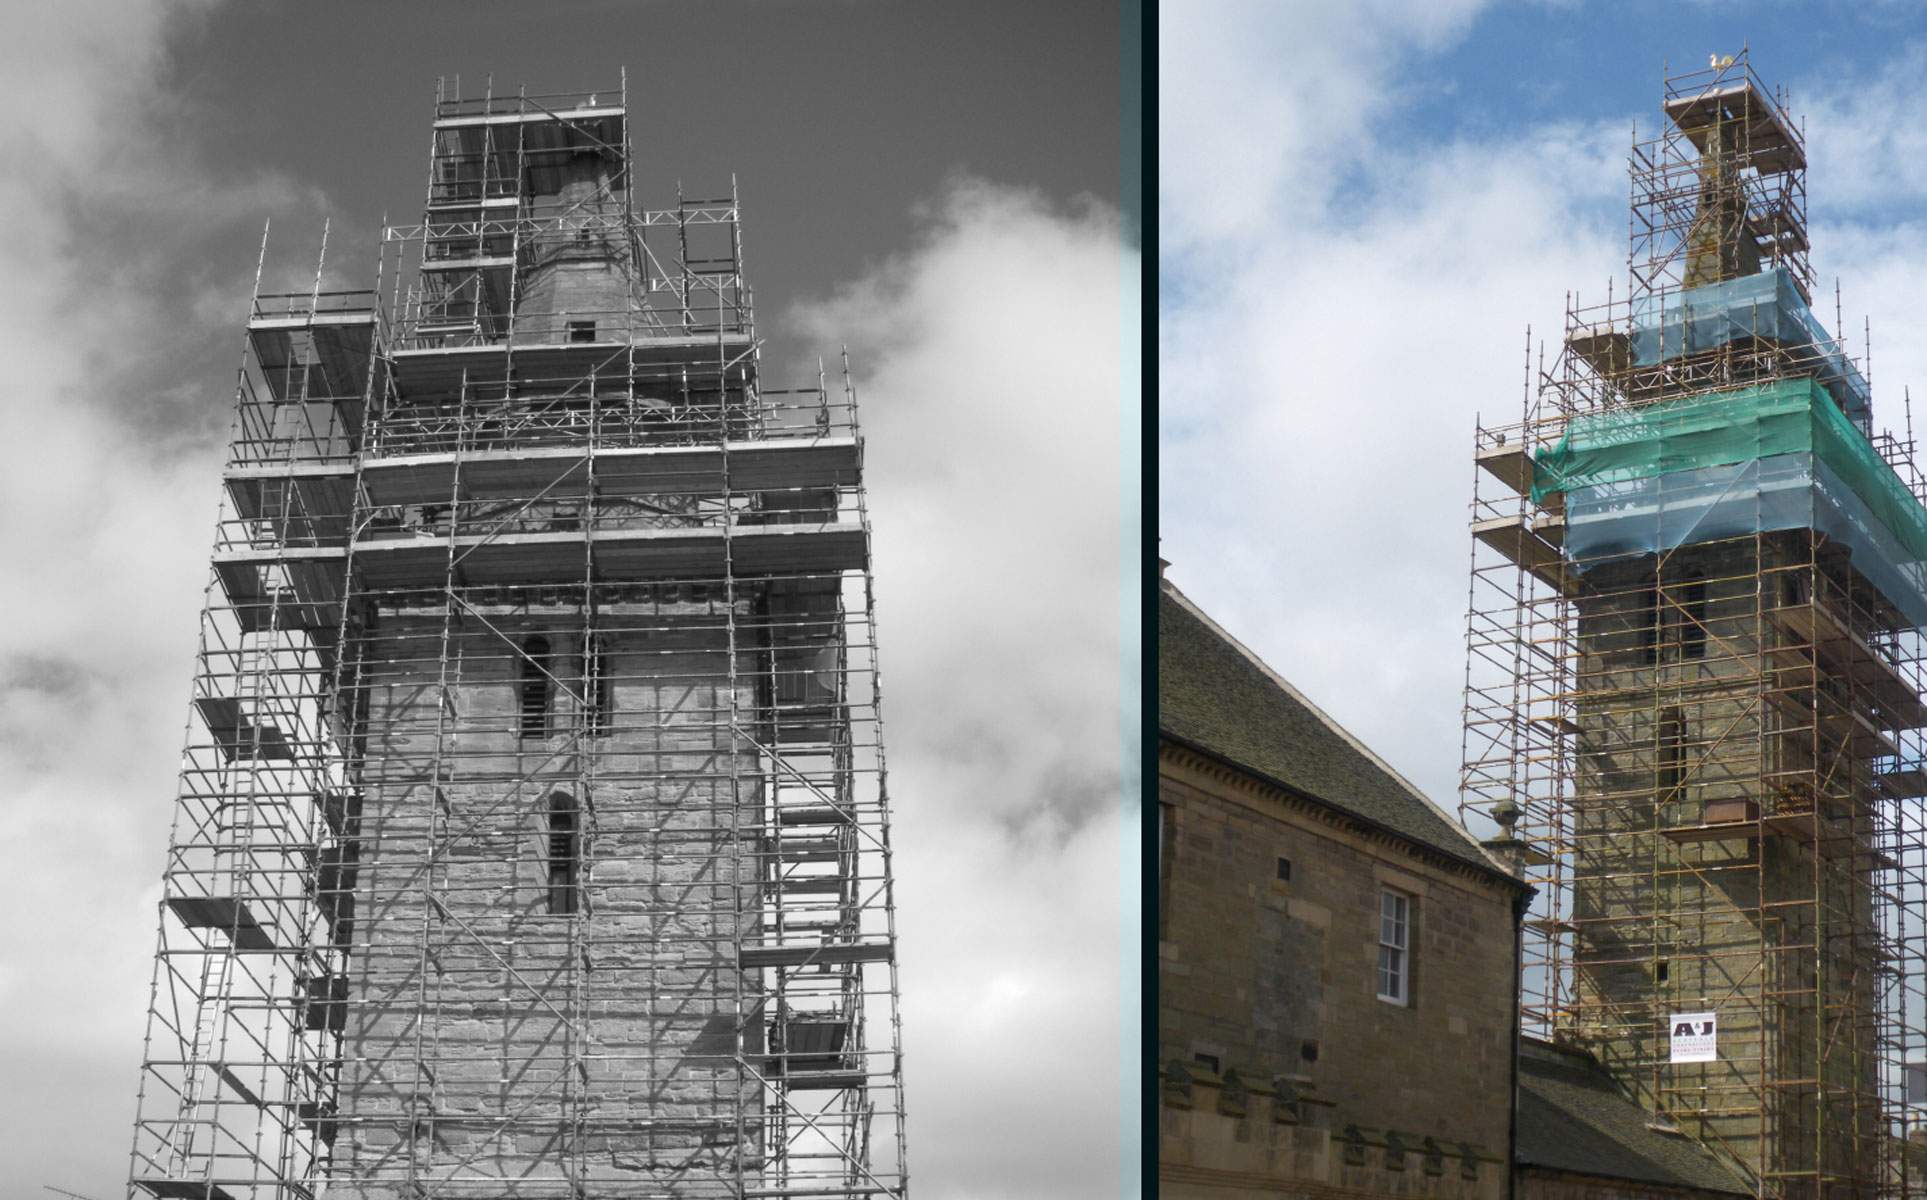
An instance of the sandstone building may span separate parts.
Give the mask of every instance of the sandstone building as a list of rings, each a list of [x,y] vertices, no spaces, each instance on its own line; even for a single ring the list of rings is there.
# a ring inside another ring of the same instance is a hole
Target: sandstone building
[[[130,1194],[160,1197],[815,1197],[900,1195],[904,1178],[893,905],[858,424],[850,388],[764,386],[733,194],[650,211],[637,200],[625,86],[592,94],[437,95],[428,197],[420,224],[385,229],[374,291],[283,294],[254,297],[164,894]]]
[[[1425,1194],[1498,1199],[1505,1196],[1511,1086],[1515,910],[1528,891],[1454,823],[1166,582],[1159,608],[1159,1056],[1162,1079],[1160,1185],[1165,1194],[1209,1196],[1273,1186],[1279,1180],[1389,1194],[1407,1171]]]
[[[1517,936],[1531,889],[1493,855],[1512,849],[1503,839],[1486,848],[1166,581],[1159,608],[1158,1150],[1160,1194],[1173,1197],[1398,1196],[1548,1200],[1696,1197],[1712,1200],[1744,1193],[1740,1181],[1688,1138],[1655,1127],[1626,1090],[1587,1053],[1531,1041],[1517,1049]]]
[[[1524,926],[1523,1019],[1526,1031],[1588,1053],[1659,1125],[1700,1142],[1758,1197],[1882,1196],[1921,1186],[1901,1136],[1911,1119],[1902,1078],[1927,1045],[1927,916],[1920,629],[1927,625],[1927,516],[1911,438],[1876,431],[1862,367],[1816,317],[1807,236],[1806,148],[1802,128],[1741,55],[1667,80],[1660,132],[1633,145],[1629,285],[1605,305],[1569,304],[1562,348],[1536,381],[1519,422],[1479,430],[1463,792],[1466,819],[1498,822],[1539,899]]]

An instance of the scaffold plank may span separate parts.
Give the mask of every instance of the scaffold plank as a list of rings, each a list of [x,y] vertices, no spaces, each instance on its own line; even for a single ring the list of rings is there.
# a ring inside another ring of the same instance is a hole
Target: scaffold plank
[[[235,1200],[234,1194],[217,1184],[204,1180],[193,1180],[159,1177],[133,1178],[134,1185],[143,1189],[158,1200]]]
[[[701,444],[600,448],[585,446],[547,446],[369,458],[361,476],[371,504],[387,506],[448,503],[451,499],[526,498],[560,484],[563,495],[585,491],[592,477],[597,496],[631,496],[670,492],[709,495],[770,489],[854,486],[860,467],[854,437],[785,437]]]
[[[340,602],[346,562],[346,548],[266,545],[217,549],[212,559],[230,604],[260,603],[271,596],[262,571],[277,568],[284,572],[290,598],[298,605],[328,605]]]
[[[1855,635],[1847,624],[1824,603],[1812,602],[1766,609],[1768,620],[1794,645],[1773,647],[1777,659],[1785,658],[1789,650],[1813,649],[1829,669],[1847,675],[1871,702],[1874,722],[1889,730],[1911,729],[1927,726],[1927,708],[1912,685],[1864,639]]]
[[[845,886],[852,882],[846,875],[783,876],[772,881],[772,890],[789,895],[820,894],[833,894],[842,891]]]
[[[784,1072],[780,1080],[785,1087],[792,1091],[831,1090],[843,1090],[861,1088],[867,1085],[870,1076],[862,1070],[836,1071],[821,1071],[795,1070]],[[839,1191],[838,1196],[847,1194]]]
[[[600,581],[687,577],[720,577],[728,564],[737,575],[860,569],[867,564],[867,531],[852,522],[741,527],[726,534],[722,528],[567,531],[458,536],[452,540],[459,580],[469,585],[528,584],[589,576]],[[418,536],[408,538],[376,537],[355,541],[353,551],[358,572],[369,588],[392,589],[440,585],[444,578],[451,547],[448,537]]]
[[[365,399],[376,334],[376,318],[372,312],[318,312],[256,317],[249,324],[249,342],[257,369],[278,402],[330,400],[358,411]]]
[[[1475,455],[1477,464],[1513,492],[1522,495],[1530,491],[1533,475],[1531,455],[1526,447],[1520,444],[1500,444],[1479,447]]]
[[[855,1200],[860,1197],[875,1196],[893,1196],[901,1194],[900,1190],[866,1184],[841,1184],[828,1187],[803,1187],[748,1189],[741,1193],[745,1200],[816,1200],[820,1198],[835,1198],[839,1200]]]
[[[291,544],[329,546],[345,543],[353,501],[354,472],[352,462],[340,462],[231,466],[225,473],[225,483],[236,516],[263,523],[276,536]]]
[[[854,823],[854,816],[851,812],[833,807],[820,807],[789,808],[778,811],[779,823],[785,826],[835,825]]]
[[[404,402],[415,397],[441,397],[464,386],[506,381],[512,358],[518,380],[587,380],[599,374],[616,381],[627,377],[631,364],[655,367],[686,365],[702,371],[745,360],[755,344],[747,333],[726,332],[689,335],[665,333],[658,335],[639,328],[632,341],[525,343],[492,342],[480,345],[398,348],[392,355],[394,383]]]
[[[250,950],[270,950],[276,948],[272,937],[253,915],[245,901],[232,896],[168,896],[165,903],[187,928],[213,929],[229,934],[236,948]]]
[[[1559,545],[1563,538],[1564,518],[1556,516],[1529,517],[1519,514],[1476,520],[1472,527],[1473,536],[1554,589],[1569,594],[1575,589],[1575,583],[1566,568]]]
[[[239,700],[232,697],[195,697],[194,705],[214,742],[227,760],[293,760],[294,754],[285,735],[270,722],[244,712]]]
[[[1807,842],[1813,841],[1813,818],[1811,814],[1770,814],[1756,819],[1713,822],[1687,826],[1669,827],[1660,830],[1661,835],[1671,841],[1682,844],[1758,837],[1764,835],[1777,835]]]
[[[607,130],[605,139],[619,138],[626,111],[621,105],[604,105],[552,110],[540,108],[530,108],[517,111],[477,113],[437,117],[434,121],[435,130],[469,130],[490,126],[559,124],[565,122],[613,122],[613,126]],[[505,99],[501,103],[513,103],[513,99]]]
[[[1784,121],[1776,104],[1766,97],[1750,79],[1665,100],[1664,111],[1699,150],[1706,151],[1710,130],[1735,122],[1744,128],[1743,144],[1750,164],[1765,174],[1805,169],[1806,162],[1800,141]]]
[[[857,942],[792,945],[744,945],[740,951],[740,962],[745,969],[828,964],[832,965],[892,961],[895,947],[889,942]]]
[[[1768,704],[1776,710],[1782,724],[1779,734],[1784,737],[1796,737],[1808,728],[1816,731],[1820,740],[1857,758],[1898,756],[1898,749],[1894,741],[1858,709],[1848,712],[1840,711],[1833,701],[1822,701],[1822,707],[1817,711],[1812,701],[1786,691],[1771,691],[1766,696]]]
[[[1624,374],[1632,366],[1631,341],[1625,328],[1613,324],[1596,324],[1580,326],[1569,333],[1566,342],[1569,352],[1588,364],[1596,374],[1604,378],[1615,378]]]

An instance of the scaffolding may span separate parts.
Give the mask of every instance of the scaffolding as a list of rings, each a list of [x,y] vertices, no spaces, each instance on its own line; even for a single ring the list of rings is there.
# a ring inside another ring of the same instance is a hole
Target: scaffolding
[[[423,222],[384,230],[374,290],[262,295],[257,272],[166,870],[129,1197],[845,1197],[906,1195],[894,902],[861,438],[846,360],[841,389],[763,387],[734,196],[634,208],[625,82],[612,93],[467,97],[439,85]]]
[[[1521,420],[1476,430],[1461,810],[1539,891],[1522,938],[1522,1019],[1526,1032],[1590,1050],[1664,1126],[1695,1137],[1764,1197],[1897,1196],[1922,1187],[1920,1162],[1906,1146],[1919,1114],[1905,1093],[1909,1065],[1927,1058],[1927,852],[1922,557],[1908,545],[1926,494],[1911,435],[1874,434],[1862,366],[1811,317],[1803,134],[1742,55],[1666,81],[1663,131],[1632,146],[1629,290],[1590,307],[1568,297],[1561,351],[1528,366]],[[1717,1013],[1718,1060],[1674,1063],[1668,1041],[1675,1017]],[[1845,455],[1858,464],[1846,481],[1834,467]],[[1740,425],[1766,407],[1780,415]]]

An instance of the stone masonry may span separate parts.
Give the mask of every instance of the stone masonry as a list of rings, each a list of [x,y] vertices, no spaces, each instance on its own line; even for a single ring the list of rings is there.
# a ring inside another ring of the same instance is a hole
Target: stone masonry
[[[1656,583],[1652,559],[1595,567],[1581,608],[1573,913],[1576,964],[1573,1015],[1567,1030],[1664,1122],[1675,1122],[1752,1179],[1775,1171],[1853,1173],[1855,1097],[1872,1093],[1873,978],[1857,958],[1872,942],[1864,808],[1870,781],[1869,751],[1842,737],[1857,702],[1789,633],[1786,614],[1803,612],[1816,593],[1845,595],[1853,581],[1843,565],[1816,559],[1809,535],[1793,534],[1681,548],[1668,556]],[[1668,1016],[1698,1010],[1719,1013],[1719,1060],[1702,1064],[1669,1064]]]
[[[1206,1097],[1185,1108],[1164,1107],[1161,1126],[1161,1190],[1168,1194],[1221,1196],[1278,1184],[1279,1177],[1374,1195],[1416,1195],[1489,1200],[1504,1194],[1510,1099],[1514,962],[1512,895],[1499,883],[1196,755],[1168,748],[1160,754],[1160,802],[1169,824],[1164,852],[1169,871],[1160,941],[1159,1059],[1163,1064],[1217,1061],[1216,1073],[1199,1067]],[[1376,999],[1379,893],[1387,885],[1414,897],[1411,1003],[1402,1007]],[[1231,1071],[1255,1088],[1275,1089],[1280,1079],[1306,1097],[1290,1125],[1248,1116],[1222,1128],[1214,1091]],[[1427,1171],[1429,1145],[1450,1168]],[[1289,881],[1280,879],[1280,858],[1289,860]]]
[[[602,665],[610,680],[606,734],[585,736],[579,612],[526,607],[482,611],[496,631],[464,626],[452,633],[443,685],[440,616],[408,611],[388,616],[367,667],[369,772],[353,911],[360,915],[346,1003],[340,1116],[353,1179],[357,1196],[397,1196],[413,1146],[431,1140],[437,1172],[514,1178],[577,1161],[586,1177],[654,1190],[729,1168],[740,1148],[753,1165],[755,1125],[743,1123],[734,1059],[740,1035],[753,1053],[761,1026],[740,1016],[754,1005],[749,979],[734,970],[734,947],[754,866],[732,835],[736,806],[758,804],[754,755],[731,750],[729,672],[718,600],[616,606],[603,615],[611,626],[646,621],[650,632],[606,637]],[[519,662],[501,641],[545,634],[559,681],[548,737],[526,737],[519,725]],[[548,806],[559,793],[582,815],[580,909],[573,916],[550,913]],[[620,1121],[620,1137],[597,1133],[598,1117]],[[741,684],[734,706],[748,710],[754,690]],[[587,1064],[582,1075],[567,1069],[572,1054]]]

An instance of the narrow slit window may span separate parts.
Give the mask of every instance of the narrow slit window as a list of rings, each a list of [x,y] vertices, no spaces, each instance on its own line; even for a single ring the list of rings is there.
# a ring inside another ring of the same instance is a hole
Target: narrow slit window
[[[1656,579],[1645,583],[1638,591],[1633,617],[1639,660],[1647,664],[1654,664],[1658,659],[1659,631],[1659,593]]]
[[[576,806],[572,797],[562,793],[556,793],[550,796],[548,807],[547,910],[550,915],[570,915],[578,912],[580,843]]]
[[[608,732],[611,696],[602,644],[599,637],[592,636],[584,640],[582,659],[583,719],[584,732],[592,737]]]
[[[519,702],[519,731],[522,738],[547,738],[550,730],[550,716],[553,700],[553,677],[550,668],[551,646],[545,637],[535,636],[527,639],[523,644],[522,672]]]
[[[1661,712],[1658,730],[1658,766],[1656,783],[1661,803],[1677,799],[1677,794],[1684,781],[1684,721],[1682,709],[1670,707]]]
[[[1410,931],[1411,897],[1387,888],[1381,892],[1379,947],[1378,999],[1402,1006],[1409,1003],[1410,985]]]
[[[1703,659],[1706,653],[1707,637],[1706,621],[1707,613],[1707,585],[1704,579],[1695,577],[1689,579],[1681,588],[1680,605],[1682,612],[1680,639],[1680,652],[1683,659]]]

